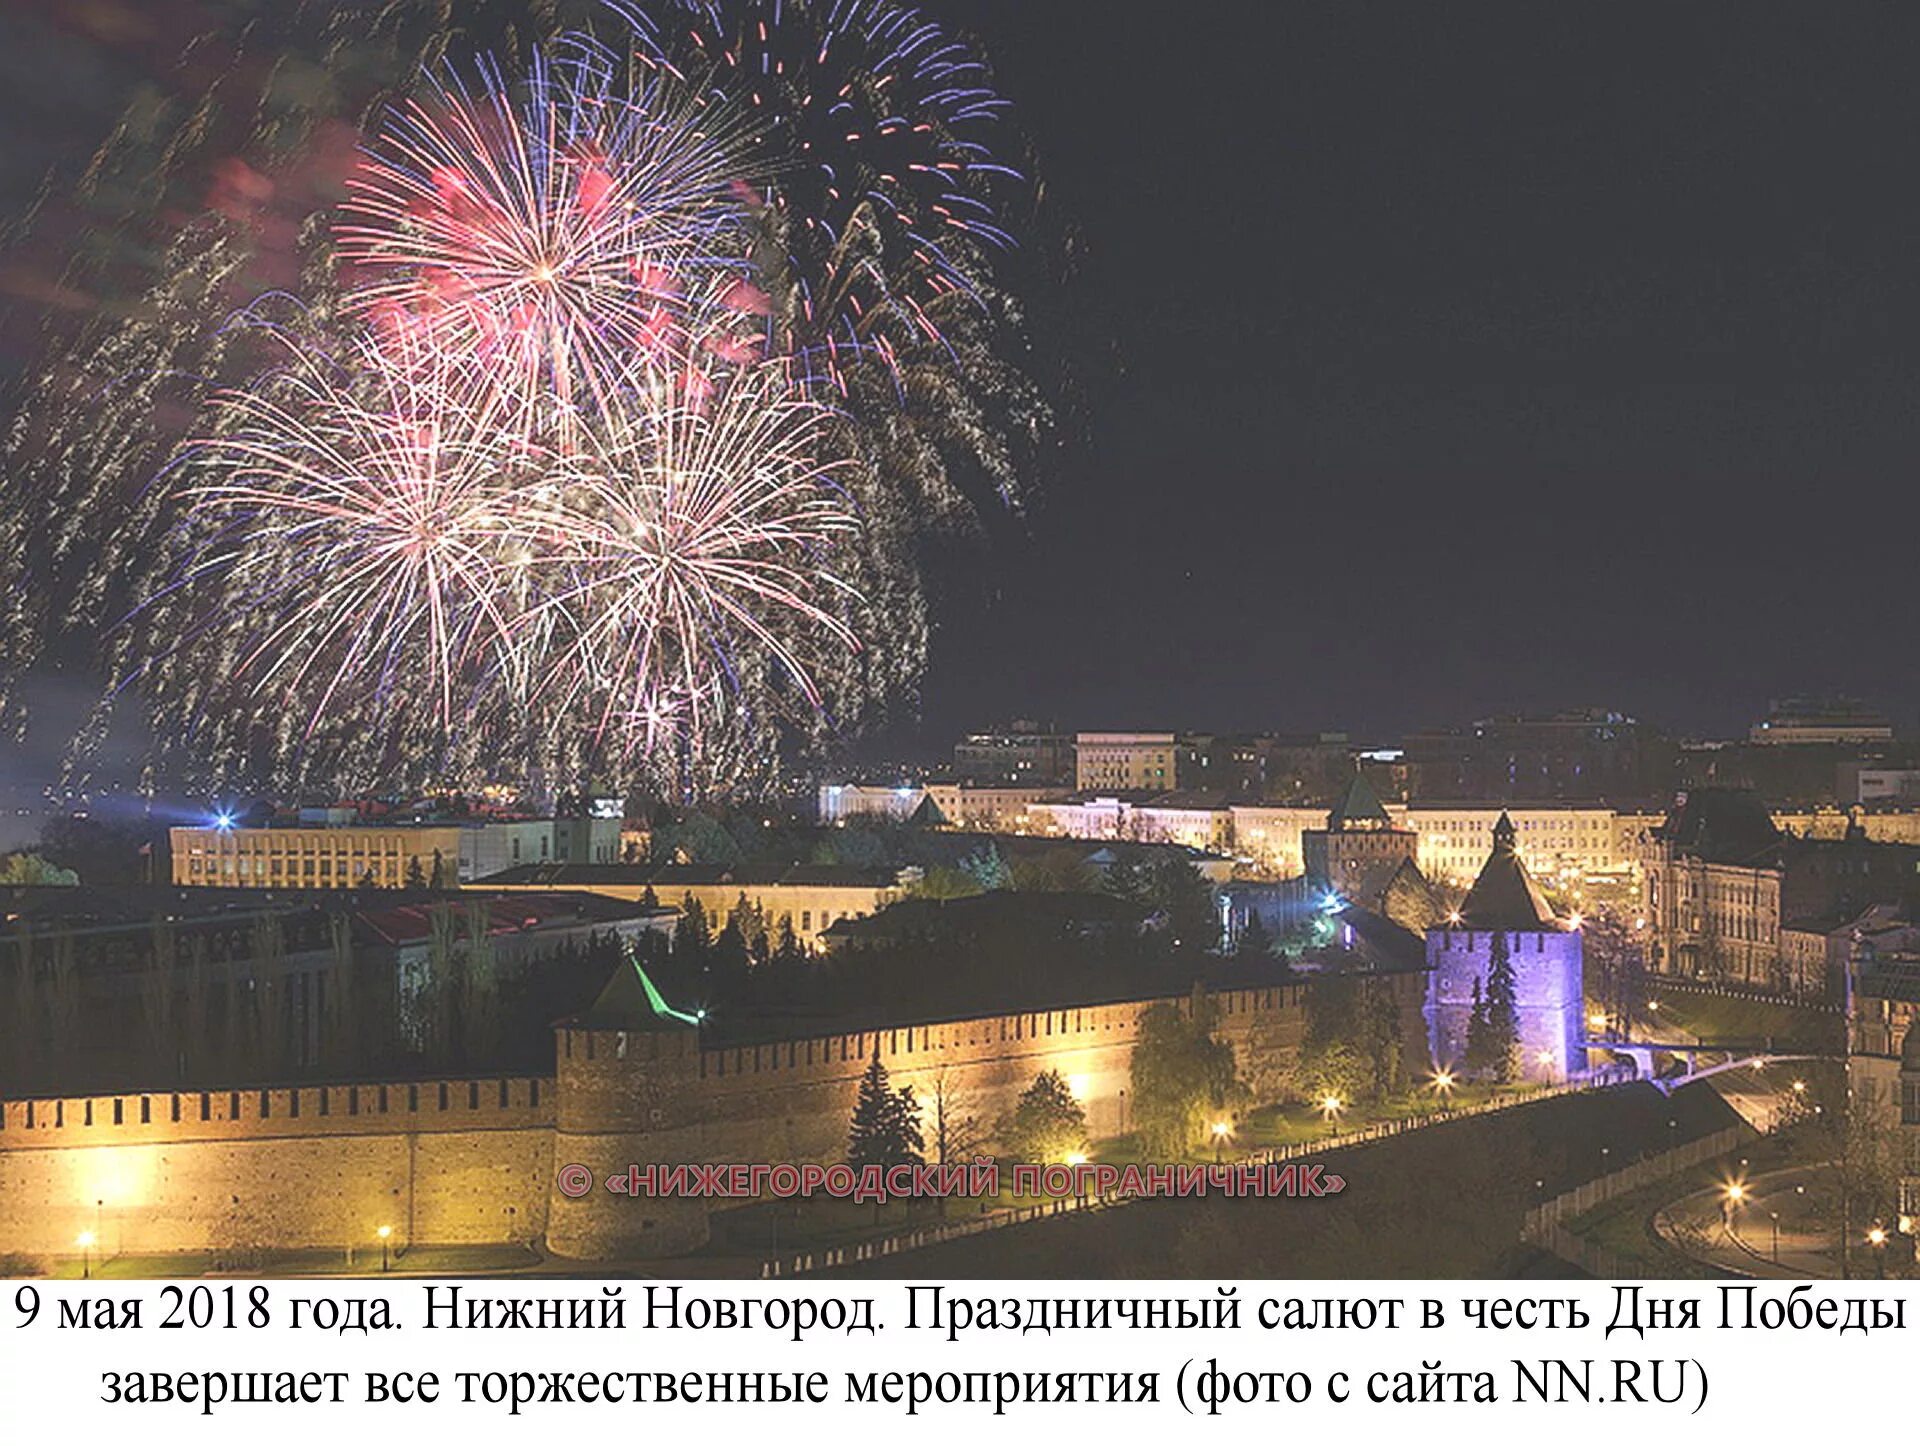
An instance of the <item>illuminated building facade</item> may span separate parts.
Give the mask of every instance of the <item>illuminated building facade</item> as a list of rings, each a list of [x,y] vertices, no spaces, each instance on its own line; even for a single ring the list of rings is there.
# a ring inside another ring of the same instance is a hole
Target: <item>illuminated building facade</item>
[[[619,858],[621,827],[620,819],[465,821],[420,824],[294,823],[264,827],[214,826],[170,829],[173,882],[177,885],[238,888],[337,889],[360,887],[401,888],[412,882],[450,888],[523,863],[566,861],[613,863]]]
[[[1075,788],[1082,793],[1164,792],[1180,787],[1179,740],[1172,732],[1082,732],[1075,736]]]

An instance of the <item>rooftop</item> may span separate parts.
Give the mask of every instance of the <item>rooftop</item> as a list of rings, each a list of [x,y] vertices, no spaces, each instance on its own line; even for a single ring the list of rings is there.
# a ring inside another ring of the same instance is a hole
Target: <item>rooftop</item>
[[[1515,829],[1509,817],[1503,812],[1494,829],[1493,849],[1459,910],[1462,924],[1469,929],[1529,932],[1559,931],[1564,928],[1515,851]]]

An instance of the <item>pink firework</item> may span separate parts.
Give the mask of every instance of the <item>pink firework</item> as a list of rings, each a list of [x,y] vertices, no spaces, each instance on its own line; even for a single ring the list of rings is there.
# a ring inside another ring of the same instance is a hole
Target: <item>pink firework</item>
[[[741,208],[736,198],[736,132],[720,109],[657,71],[632,74],[612,52],[577,37],[550,57],[536,58],[528,83],[516,90],[485,65],[477,90],[449,78],[396,108],[365,154],[336,234],[342,254],[361,278],[349,294],[349,308],[375,317],[398,312],[425,324],[440,346],[472,356],[491,369],[494,385],[516,398],[530,433],[586,406],[606,405],[612,388],[639,366],[681,364],[688,349],[688,296],[713,292],[716,278],[743,270]]]

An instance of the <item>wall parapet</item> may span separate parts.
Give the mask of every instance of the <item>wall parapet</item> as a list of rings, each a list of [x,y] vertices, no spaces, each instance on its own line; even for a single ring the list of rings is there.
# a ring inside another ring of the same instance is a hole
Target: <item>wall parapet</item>
[[[549,1127],[553,1123],[555,1086],[553,1077],[516,1076],[266,1087],[194,1091],[150,1091],[91,1096],[52,1096],[0,1102],[0,1151],[360,1134],[431,1133]]]

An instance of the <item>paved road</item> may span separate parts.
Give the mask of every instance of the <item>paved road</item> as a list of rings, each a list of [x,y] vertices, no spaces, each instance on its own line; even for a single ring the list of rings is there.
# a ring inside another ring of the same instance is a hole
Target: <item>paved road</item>
[[[1806,1190],[1817,1167],[1801,1166],[1752,1177],[1744,1183],[1744,1198],[1734,1207],[1721,1186],[1695,1192],[1656,1212],[1654,1226],[1675,1249],[1716,1268],[1754,1277],[1800,1279],[1838,1277],[1832,1226],[1816,1218]]]

